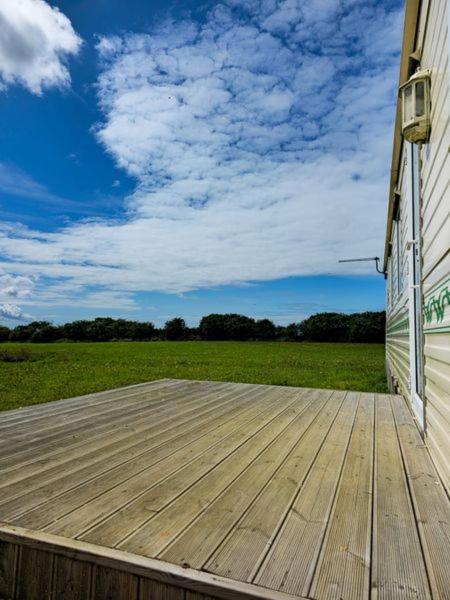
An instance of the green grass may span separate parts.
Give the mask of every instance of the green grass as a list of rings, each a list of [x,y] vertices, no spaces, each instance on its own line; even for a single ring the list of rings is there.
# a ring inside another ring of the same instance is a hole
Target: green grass
[[[386,388],[384,370],[384,345],[355,344],[234,342],[116,342],[111,343],[1,344],[0,349],[0,411],[161,378],[178,378],[240,382],[385,392]],[[22,360],[15,362],[10,360],[17,352]],[[6,353],[8,360],[1,360]]]

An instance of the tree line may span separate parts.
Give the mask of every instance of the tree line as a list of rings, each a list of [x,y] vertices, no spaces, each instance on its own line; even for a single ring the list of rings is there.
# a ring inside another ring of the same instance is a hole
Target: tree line
[[[383,343],[385,334],[385,311],[347,314],[326,312],[313,315],[298,323],[292,323],[286,326],[278,326],[268,319],[257,320],[240,314],[212,314],[202,317],[198,327],[188,327],[183,319],[178,317],[168,320],[162,328],[155,327],[153,323],[100,317],[93,320],[79,320],[56,326],[46,321],[36,321],[10,329],[0,325],[0,341],[44,343],[62,341],[93,342],[123,340],[138,341],[152,341],[165,340],[172,341],[195,340],[226,341],[302,341]]]

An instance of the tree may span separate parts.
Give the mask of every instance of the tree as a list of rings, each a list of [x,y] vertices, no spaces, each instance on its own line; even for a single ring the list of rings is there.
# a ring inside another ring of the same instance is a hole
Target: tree
[[[247,340],[255,337],[255,323],[254,319],[238,314],[230,313],[228,314],[211,314],[206,316],[201,319],[199,329],[200,335],[202,339],[211,340]]]
[[[302,339],[302,335],[299,323],[292,323],[283,328],[282,329],[282,337],[290,341],[298,341]]]
[[[386,316],[384,311],[372,312],[357,313],[349,315],[350,320],[349,331],[349,341],[352,342],[379,343],[383,343],[385,339],[385,334]]]
[[[271,320],[267,319],[256,320],[255,327],[255,335],[256,339],[261,340],[267,340],[265,341],[274,340],[276,337],[277,331],[275,325]]]
[[[11,341],[19,342],[23,342],[30,341],[35,332],[40,330],[46,327],[51,326],[51,323],[44,321],[34,321],[26,325],[20,325],[16,327],[11,331],[10,336]]]
[[[60,328],[54,326],[50,324],[48,324],[38,329],[36,329],[30,337],[30,341],[34,343],[46,343],[53,342],[61,337],[61,333]]]
[[[349,315],[340,313],[318,313],[304,320],[300,325],[300,330],[304,339],[312,341],[333,342],[352,342],[383,343],[385,334],[385,311],[375,312],[354,313]]]
[[[238,341],[245,341],[255,337],[255,323],[254,319],[241,315],[235,314],[226,315],[228,318],[226,323],[227,339]]]
[[[183,318],[175,318],[167,321],[163,330],[159,330],[151,323],[101,317],[91,320],[77,320],[57,327],[46,321],[34,321],[25,325],[19,325],[12,330],[0,325],[0,342],[9,339],[16,342],[50,342],[60,339],[79,341],[144,340],[162,339],[175,340],[199,339],[208,340],[230,340],[243,341],[252,339],[265,340],[281,339],[292,341],[306,340],[324,342],[350,342],[383,343],[385,334],[385,312],[381,311],[349,314],[333,313],[319,313],[311,316],[300,323],[292,323],[284,327],[277,326],[269,319],[255,320],[247,316],[234,313],[220,314],[214,313],[203,317],[198,328],[188,328]]]
[[[217,314],[213,313],[202,318],[199,327],[199,331],[201,339],[206,340],[226,340],[227,339],[226,319],[227,315]]]
[[[174,318],[165,322],[164,330],[164,334],[166,339],[172,341],[177,341],[185,339],[187,328],[184,319],[180,318]]]
[[[9,340],[11,331],[8,327],[0,325],[0,342],[4,342]]]
[[[74,341],[84,341],[88,339],[87,334],[88,329],[90,321],[85,320],[77,320],[72,322],[65,324],[61,327],[62,337]]]
[[[130,338],[136,341],[149,340],[153,338],[156,334],[156,330],[152,322],[133,322],[130,327]]]
[[[300,332],[305,340],[316,341],[341,342],[349,341],[349,326],[350,320],[347,314],[331,313],[318,313],[313,315],[301,322],[300,327]]]

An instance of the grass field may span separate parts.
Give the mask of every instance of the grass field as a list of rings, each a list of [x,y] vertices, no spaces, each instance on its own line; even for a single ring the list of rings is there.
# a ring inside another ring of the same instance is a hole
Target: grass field
[[[0,411],[161,378],[180,378],[328,388],[386,392],[384,369],[384,345],[263,342],[115,342],[110,343],[0,344],[0,355],[22,353],[29,359],[22,362],[7,362],[0,359]]]

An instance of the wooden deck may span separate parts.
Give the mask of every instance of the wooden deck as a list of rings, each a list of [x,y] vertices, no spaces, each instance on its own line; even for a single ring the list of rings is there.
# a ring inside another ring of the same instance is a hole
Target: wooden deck
[[[244,384],[165,380],[3,413],[0,423],[0,598],[123,599],[275,598],[351,599],[450,598],[450,511],[448,499],[404,400],[399,396]]]

